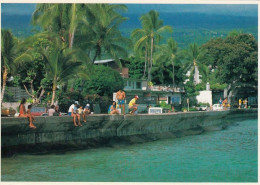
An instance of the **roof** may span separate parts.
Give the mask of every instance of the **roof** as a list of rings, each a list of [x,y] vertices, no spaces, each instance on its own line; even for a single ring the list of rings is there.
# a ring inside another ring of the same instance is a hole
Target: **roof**
[[[102,64],[112,62],[115,60],[113,59],[105,59],[107,60],[102,60],[94,61],[94,64]]]

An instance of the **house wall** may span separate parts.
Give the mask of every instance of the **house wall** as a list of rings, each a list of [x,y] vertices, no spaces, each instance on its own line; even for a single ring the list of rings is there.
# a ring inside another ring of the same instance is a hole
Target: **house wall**
[[[200,94],[197,96],[196,97],[196,98],[199,104],[200,103],[210,103],[208,104],[212,105],[212,91],[199,91]]]

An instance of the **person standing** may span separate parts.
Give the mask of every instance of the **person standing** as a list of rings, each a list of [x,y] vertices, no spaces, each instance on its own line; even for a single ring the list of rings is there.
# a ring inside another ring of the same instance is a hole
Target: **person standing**
[[[219,103],[221,107],[222,105],[223,101],[222,103],[222,98],[220,96]]]
[[[125,100],[126,96],[124,91],[123,90],[119,90],[116,94],[116,99],[117,97],[119,107],[124,115],[125,115]]]
[[[136,100],[137,101],[139,97],[136,95],[135,96],[131,101],[130,101],[128,106],[130,111],[130,113],[132,116],[137,109],[138,109],[138,105],[136,104]]]
[[[246,97],[245,102],[245,106],[243,107],[247,109],[247,104],[248,102]]]

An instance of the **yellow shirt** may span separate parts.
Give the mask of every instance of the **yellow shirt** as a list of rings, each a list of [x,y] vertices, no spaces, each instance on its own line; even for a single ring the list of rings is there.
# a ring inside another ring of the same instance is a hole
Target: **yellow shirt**
[[[134,97],[129,103],[129,107],[133,106],[136,102],[136,99]]]

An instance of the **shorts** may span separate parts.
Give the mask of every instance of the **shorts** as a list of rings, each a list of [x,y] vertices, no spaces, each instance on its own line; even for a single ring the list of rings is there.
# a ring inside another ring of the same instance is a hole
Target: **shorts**
[[[125,104],[125,100],[118,100],[118,104],[120,105]]]
[[[72,112],[68,112],[68,115],[71,116],[72,114]]]
[[[137,106],[132,106],[127,108],[130,110],[134,110],[132,109],[137,108]]]

